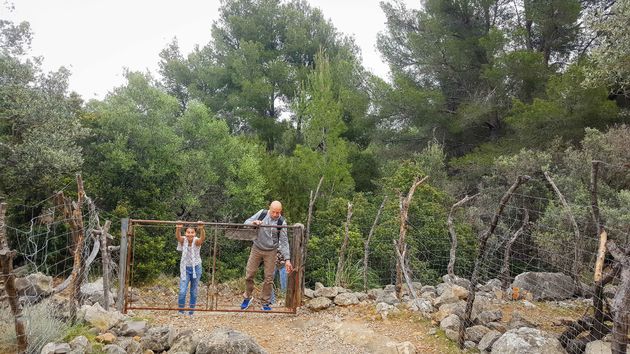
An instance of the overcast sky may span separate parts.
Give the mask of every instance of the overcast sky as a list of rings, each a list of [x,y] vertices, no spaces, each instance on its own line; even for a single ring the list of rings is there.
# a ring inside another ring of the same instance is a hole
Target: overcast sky
[[[220,0],[180,0],[176,1],[146,0],[14,0],[14,12],[8,12],[0,1],[0,16],[16,22],[29,21],[34,35],[31,54],[44,56],[43,70],[55,70],[61,66],[67,67],[72,73],[70,89],[78,92],[86,99],[102,97],[113,88],[123,83],[123,67],[156,73],[160,51],[176,36],[183,54],[189,53],[196,44],[203,46],[209,42],[211,24],[216,19]],[[361,49],[364,66],[379,76],[386,78],[389,70],[375,47],[377,33],[385,28],[385,18],[379,6],[379,0],[308,0],[313,7],[319,7],[340,32],[354,36]],[[408,7],[418,8],[419,0],[404,0]]]

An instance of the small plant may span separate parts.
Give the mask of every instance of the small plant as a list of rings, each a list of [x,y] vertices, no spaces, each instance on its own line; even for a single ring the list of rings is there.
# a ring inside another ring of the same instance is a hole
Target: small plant
[[[361,289],[363,285],[363,271],[361,262],[357,262],[355,263],[347,263],[340,274],[339,285],[347,289]],[[328,261],[326,267],[325,280],[326,286],[335,286],[336,266],[333,261]]]

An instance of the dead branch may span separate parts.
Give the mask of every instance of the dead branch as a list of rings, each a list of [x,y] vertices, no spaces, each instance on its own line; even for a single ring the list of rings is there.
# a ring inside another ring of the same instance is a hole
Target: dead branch
[[[402,253],[400,252],[400,248],[396,241],[397,240],[392,240],[394,245],[395,250],[398,258],[398,262],[402,265],[401,269],[408,287],[411,295],[414,300],[418,299],[416,292],[410,277],[408,273],[405,259],[406,255],[407,248],[405,244],[405,246]]]
[[[383,209],[387,200],[387,196],[385,196],[378,210],[371,228],[369,232],[368,236],[364,243],[364,254],[363,281],[363,285],[364,291],[367,291],[367,278],[368,268],[369,248],[370,242],[379,220]]]

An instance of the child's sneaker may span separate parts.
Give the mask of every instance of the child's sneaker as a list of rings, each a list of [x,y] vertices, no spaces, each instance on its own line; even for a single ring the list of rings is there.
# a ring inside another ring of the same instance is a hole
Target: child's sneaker
[[[270,311],[272,310],[271,305],[272,304],[266,304],[262,305],[262,310],[265,311]]]
[[[250,306],[252,298],[245,298],[240,306],[241,310],[245,310]]]

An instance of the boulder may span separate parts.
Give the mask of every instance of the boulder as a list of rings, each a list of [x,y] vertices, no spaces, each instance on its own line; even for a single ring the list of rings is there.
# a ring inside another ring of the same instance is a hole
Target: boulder
[[[429,316],[434,310],[434,308],[431,301],[426,299],[420,298],[409,302],[410,310],[420,312],[426,316]]]
[[[304,291],[304,296],[310,299],[314,298],[315,296],[314,290],[313,290],[309,288],[305,288]]]
[[[337,294],[340,294],[350,292],[349,290],[343,287],[339,286],[337,286],[333,287],[337,290]]]
[[[526,272],[516,276],[512,284],[512,289],[524,290],[532,295],[534,301],[543,300],[561,300],[568,299],[574,296],[576,292],[575,285],[571,277],[562,273],[540,272]]]
[[[468,279],[457,276],[452,277],[448,275],[444,275],[442,278],[443,282],[449,284],[453,284],[458,285],[466,289],[470,289],[470,285],[471,285],[470,281]]]
[[[72,349],[68,343],[48,343],[42,348],[41,353],[42,354],[58,354],[69,353]]]
[[[195,352],[197,354],[209,354],[220,353],[233,354],[246,353],[250,354],[265,353],[267,352],[249,336],[243,333],[230,329],[217,329],[207,336],[200,339]]]
[[[394,292],[384,291],[374,300],[378,303],[386,303],[391,305],[395,305],[400,303],[400,300],[399,300]]]
[[[477,348],[478,350],[482,352],[486,351],[490,351],[493,345],[496,341],[497,339],[501,337],[502,333],[498,331],[494,330],[490,330],[484,335],[478,343]]]
[[[391,284],[389,284],[384,287],[383,291],[388,292],[395,293],[396,291],[395,285]]]
[[[73,351],[77,352],[78,353],[92,353],[92,346],[88,339],[84,336],[78,336],[71,340],[69,344]]]
[[[334,299],[334,303],[337,305],[342,306],[348,306],[358,304],[359,302],[358,298],[353,294],[355,293],[349,293],[345,292],[347,293],[342,293],[337,295]]]
[[[435,321],[440,322],[445,318],[453,314],[459,316],[463,316],[465,310],[466,304],[464,301],[460,301],[456,303],[445,304],[441,306],[437,312],[433,313],[432,317]]]
[[[452,284],[450,284],[441,288],[441,293],[434,301],[434,306],[439,308],[441,305],[445,304],[458,302],[460,300],[465,300],[468,296],[468,290],[460,286]]]
[[[404,342],[387,342],[385,345],[388,350],[386,351],[389,352],[399,354],[414,354],[416,353],[416,349],[412,342],[408,342],[410,341],[406,341]]]
[[[381,289],[369,289],[367,293],[369,299],[374,300],[375,300],[383,294],[385,292]]]
[[[477,324],[486,325],[487,323],[500,321],[502,318],[502,314],[501,310],[497,309],[495,310],[489,310],[483,311],[476,317],[475,321]]]
[[[489,293],[493,292],[497,290],[501,290],[501,288],[502,284],[500,280],[496,279],[490,279],[484,284],[478,284],[477,286],[477,290],[481,292],[485,292]]]
[[[320,282],[316,282],[314,288],[314,290],[317,290],[324,287],[324,285]]]
[[[486,334],[491,331],[490,329],[484,326],[480,325],[476,325],[466,328],[465,332],[466,334],[466,339],[476,343],[479,343],[481,340],[485,335]]]
[[[104,306],[105,301],[104,300],[103,280],[102,277],[93,282],[81,285],[81,294],[84,296],[85,302],[91,304],[98,303]],[[110,307],[114,305],[114,297],[112,292],[110,291],[108,295]]]
[[[612,346],[611,342],[607,342],[600,340],[596,340],[598,341],[593,341],[586,344],[586,348],[584,354],[611,354],[612,352]],[[630,346],[627,347],[626,353],[630,354]]]
[[[193,335],[192,331],[184,331],[186,332],[179,333],[173,341],[168,353],[187,353],[191,354],[195,353],[195,351],[201,339],[198,335]]]
[[[132,338],[127,337],[123,337],[118,340],[116,344],[125,350],[127,354],[143,354],[143,350],[142,347],[139,342],[135,340]]]
[[[170,348],[169,341],[169,336],[171,333],[171,328],[168,326],[163,326],[161,327],[155,327],[148,329],[145,335],[141,339],[141,344],[143,348],[151,350],[155,352],[160,352],[168,350]]]
[[[492,347],[492,353],[528,354],[566,354],[565,350],[561,345],[558,339],[543,331],[535,328],[521,327],[523,328],[513,329],[505,333],[496,341]]]
[[[53,291],[52,284],[53,280],[51,276],[47,276],[42,273],[38,272],[39,273],[30,274],[23,278],[15,278],[15,285],[17,292],[19,296],[36,296],[34,297],[44,296],[49,294]]]
[[[121,336],[132,337],[137,336],[141,336],[145,334],[148,328],[147,321],[139,320],[127,320],[120,325],[118,332]]]
[[[514,311],[511,318],[509,323],[507,324],[507,328],[511,330],[512,329],[516,329],[524,327],[534,328],[537,326],[536,325],[529,321],[523,318],[522,317],[520,313],[516,311]]]
[[[121,347],[117,345],[113,344],[109,344],[103,347],[103,352],[106,354],[127,354],[127,352]]]
[[[322,287],[317,289],[314,293],[315,297],[326,297],[331,299],[335,298],[338,294],[338,291],[336,287]]]
[[[113,334],[108,332],[106,333],[101,334],[97,336],[96,336],[95,340],[100,343],[106,344],[110,344],[114,343],[117,339],[117,337]]]
[[[451,330],[457,332],[458,332],[461,325],[461,321],[459,316],[452,314],[445,318],[440,322],[440,328],[443,330]]]
[[[362,292],[354,292],[353,294],[356,296],[359,302],[363,301],[368,299],[368,295],[366,293]]]
[[[93,327],[97,328],[102,331],[108,330],[109,329],[124,319],[124,315],[117,311],[106,311],[101,307],[99,303],[89,306],[84,305],[81,309],[81,313],[85,321]]]
[[[332,302],[329,298],[325,297],[318,297],[313,299],[312,299],[307,303],[307,307],[312,310],[317,311],[325,309],[331,306]]]

